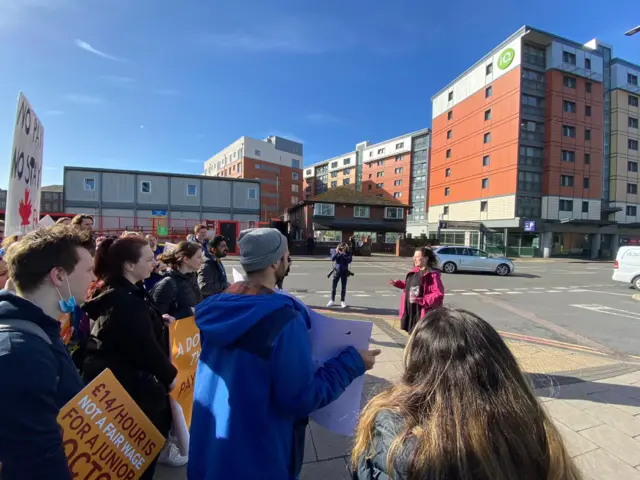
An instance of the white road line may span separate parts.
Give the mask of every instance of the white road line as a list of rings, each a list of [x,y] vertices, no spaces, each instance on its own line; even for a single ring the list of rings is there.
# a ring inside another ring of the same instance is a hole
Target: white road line
[[[515,290],[529,290],[529,287],[518,287],[520,288],[515,288]]]
[[[479,293],[473,292],[464,292],[466,293],[461,293],[461,295],[479,295]]]
[[[548,290],[544,293],[564,293],[558,290]]]
[[[502,292],[487,292],[486,295],[502,295]]]
[[[545,290],[545,287],[534,287],[535,290]]]
[[[371,297],[371,295],[367,294],[356,294],[351,296],[358,297]]]
[[[640,320],[640,312],[635,312],[612,308],[601,305],[588,305],[574,304],[570,306],[589,310],[609,315],[622,317],[629,318],[636,320]]]
[[[453,289],[450,291],[455,292],[464,292],[467,290],[463,289]]]
[[[475,292],[488,292],[491,290],[487,289],[471,289]]]
[[[498,288],[493,290],[497,291],[508,291],[511,289],[505,288]]]
[[[518,291],[509,291],[505,293],[512,294],[521,294],[524,292]]]

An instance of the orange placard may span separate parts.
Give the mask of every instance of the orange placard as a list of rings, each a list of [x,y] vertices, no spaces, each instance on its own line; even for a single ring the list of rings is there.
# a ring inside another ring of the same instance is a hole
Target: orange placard
[[[176,379],[176,388],[171,392],[171,396],[177,401],[182,408],[187,427],[190,427],[193,406],[195,375],[196,377],[196,370],[201,350],[200,337],[200,332],[195,322],[195,317],[191,316],[176,321],[169,327],[170,331],[172,363],[177,368],[178,372]]]
[[[63,446],[73,478],[104,480],[136,480],[141,476],[165,444],[165,439],[144,414],[120,384],[110,370],[106,369],[61,409],[58,418],[63,434]]]
[[[71,338],[73,332],[71,322],[71,315],[68,313],[64,313],[57,318],[59,322],[61,327],[60,333],[64,344],[68,344]]]

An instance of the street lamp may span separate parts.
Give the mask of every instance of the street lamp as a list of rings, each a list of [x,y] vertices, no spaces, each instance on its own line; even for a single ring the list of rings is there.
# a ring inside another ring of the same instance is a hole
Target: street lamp
[[[625,33],[626,36],[631,36],[636,34],[640,32],[640,25],[639,25],[634,28],[631,29],[626,32]]]

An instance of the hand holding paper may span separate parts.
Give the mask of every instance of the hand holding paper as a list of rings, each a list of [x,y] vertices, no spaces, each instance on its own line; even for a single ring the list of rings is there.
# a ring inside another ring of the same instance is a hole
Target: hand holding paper
[[[375,349],[373,350],[359,350],[359,352],[365,365],[366,371],[371,370],[374,366],[376,362],[376,357],[381,354],[381,349]]]

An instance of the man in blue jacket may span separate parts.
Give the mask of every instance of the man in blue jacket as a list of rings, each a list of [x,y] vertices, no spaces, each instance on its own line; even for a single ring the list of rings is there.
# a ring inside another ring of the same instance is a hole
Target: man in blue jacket
[[[61,432],[57,422],[58,411],[83,388],[83,384],[60,336],[60,317],[64,314],[72,314],[75,308],[75,299],[84,300],[93,276],[93,242],[90,231],[77,229],[70,226],[55,226],[30,233],[9,248],[6,257],[10,275],[16,287],[16,293],[0,291],[0,472],[1,480],[68,480],[72,478],[63,448]]]
[[[278,230],[270,228],[244,230],[239,236],[240,262],[247,274],[247,281],[233,284],[224,292],[209,298],[196,307],[196,322],[201,331],[202,348],[196,376],[188,469],[188,478],[207,480],[220,478],[245,479],[291,480],[298,478],[303,462],[305,430],[308,423],[308,415],[336,400],[353,381],[374,366],[377,351],[358,351],[350,347],[317,369],[312,359],[308,331],[308,317],[291,297],[275,293],[276,283],[284,277],[291,262],[286,239]]]

